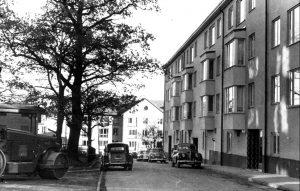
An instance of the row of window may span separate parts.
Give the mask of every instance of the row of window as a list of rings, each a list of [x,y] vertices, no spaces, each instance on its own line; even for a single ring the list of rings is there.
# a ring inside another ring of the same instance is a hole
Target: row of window
[[[244,65],[245,61],[245,55],[244,51],[245,47],[245,39],[235,39],[230,42],[226,44],[226,58],[225,69],[232,66],[237,65]],[[288,11],[288,45],[293,44],[300,41],[300,6],[298,5]],[[272,47],[276,47],[280,45],[281,37],[281,26],[280,17],[276,17],[272,22]],[[204,32],[204,48],[211,46],[215,43],[215,35],[216,31],[215,26],[214,24],[210,26],[208,31]],[[249,61],[255,57],[255,32],[248,37],[248,55]],[[237,18],[241,23],[245,18],[245,11],[239,11],[241,10],[245,10],[245,4],[245,0],[237,0]],[[181,71],[184,67],[184,64],[181,63],[184,58],[184,53],[170,68],[170,74],[177,73]],[[188,52],[192,52],[190,59],[192,62],[197,54],[196,48],[197,40],[190,48]],[[228,9],[228,26],[233,26],[233,9],[232,7]],[[207,66],[209,69],[203,72],[203,76],[210,76],[212,79],[213,71],[213,66],[214,65],[210,64],[211,69]],[[217,37],[221,36],[221,18],[217,20]],[[255,1],[249,0],[249,6],[252,10],[255,6]],[[219,74],[220,70],[220,58],[217,62],[217,69],[216,73]],[[208,65],[206,62],[204,65]],[[205,77],[202,78],[205,79]]]
[[[136,125],[138,120],[138,118],[128,118],[128,122],[130,125],[134,125],[132,124]],[[148,124],[149,121],[148,118],[143,118],[143,124]],[[159,119],[157,122],[157,124],[162,124],[162,119]]]
[[[244,86],[232,86],[225,89],[224,95],[225,97],[225,103],[224,105],[225,113],[242,112],[244,111]],[[289,83],[288,94],[289,102],[288,102],[290,106],[296,106],[300,105],[300,68],[298,68],[289,72]],[[193,116],[196,116],[196,101],[194,102],[187,102],[182,105],[184,106],[178,106],[172,107],[171,112],[167,114],[173,122],[174,121],[185,119],[191,119],[193,113]],[[213,112],[214,99],[214,95],[206,95],[200,97],[200,116],[207,116],[211,112]],[[272,76],[271,83],[271,99],[273,104],[280,103],[280,75]],[[248,107],[251,108],[255,106],[255,83],[249,83],[248,86]],[[215,94],[216,106],[216,113],[218,114],[220,111],[220,94]]]
[[[288,11],[288,44],[290,45],[300,41],[300,6],[298,5]],[[279,16],[272,21],[272,47],[278,47],[276,46],[280,45],[281,37],[281,32],[280,34],[281,28],[281,21],[280,16]]]
[[[175,131],[174,132],[174,140],[173,144],[184,143],[191,143],[191,135],[192,131],[190,130],[187,131],[183,130],[177,130]]]

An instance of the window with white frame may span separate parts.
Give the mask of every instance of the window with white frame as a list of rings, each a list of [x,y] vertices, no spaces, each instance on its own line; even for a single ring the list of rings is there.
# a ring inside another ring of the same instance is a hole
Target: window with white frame
[[[133,129],[129,130],[129,135],[137,135],[137,130],[136,129]]]
[[[271,94],[272,98],[271,99],[273,104],[281,102],[280,101],[280,76],[278,75],[274,76],[271,79],[271,84],[272,90]]]
[[[207,48],[209,43],[208,34],[207,30],[206,32],[205,30],[204,37],[204,48]]]
[[[232,28],[233,26],[233,6],[231,6],[228,10],[228,29]]]
[[[279,17],[277,18],[276,19],[272,21],[272,47],[278,46],[280,43],[280,19]]]
[[[106,128],[101,128],[100,131],[100,137],[104,138],[108,138],[108,129]]]
[[[190,61],[193,62],[194,60],[194,46],[191,46],[190,49]]]
[[[300,105],[300,68],[293,70],[289,72],[289,105],[293,106]]]
[[[233,86],[225,89],[225,113],[242,112],[243,112],[244,105],[243,102],[243,86]]]
[[[216,113],[219,114],[220,112],[220,94],[216,94]]]
[[[249,11],[253,10],[256,6],[256,0],[249,0]]]
[[[231,132],[227,132],[226,135],[226,152],[229,153],[232,151],[232,133]]]
[[[211,46],[215,44],[215,36],[216,38],[215,31],[215,25],[212,25],[209,29],[209,46]]]
[[[222,34],[222,22],[220,21],[222,21],[220,17],[217,21],[217,38],[221,36]]]
[[[129,141],[129,147],[133,147],[136,148],[136,141]]]
[[[251,59],[255,57],[255,33],[254,33],[250,35],[248,39],[249,39],[248,41],[249,45],[248,50],[248,55],[249,59]]]
[[[211,112],[213,111],[213,100],[214,96],[210,95],[204,95],[206,96],[201,96],[200,101],[201,101],[200,104],[201,104],[200,107],[200,116],[206,116]]]
[[[297,6],[291,9],[288,13],[288,40],[289,44],[292,44],[298,42],[300,39],[300,5],[298,4]]]
[[[255,93],[255,85],[254,83],[250,83],[248,86],[248,107],[250,108],[254,107]]]
[[[273,147],[273,154],[279,154],[280,152],[280,138],[279,133],[275,132],[271,132],[272,141]]]
[[[180,110],[179,106],[175,106],[173,107],[172,108],[172,121],[178,121],[179,120]]]
[[[221,56],[218,56],[216,59],[216,76],[219,76],[220,75],[221,67]]]
[[[214,79],[214,60],[212,59],[207,59],[203,62],[202,63],[202,80],[207,80]]]
[[[148,118],[143,118],[143,124],[148,124]]]
[[[183,119],[191,119],[192,117],[192,102],[185,102],[183,105]]]
[[[182,61],[181,57],[178,61],[178,72],[181,72],[182,68]]]
[[[198,86],[197,85],[197,72],[196,70],[193,74],[194,87]]]
[[[180,81],[175,81],[174,83],[173,81],[172,88],[172,96],[179,96],[180,92]]]
[[[188,90],[192,89],[192,79],[193,75],[192,77],[193,74],[192,73],[188,73],[184,75],[184,85],[183,90]]]
[[[99,141],[99,146],[106,146],[108,143],[108,141],[101,141],[103,140]]]
[[[244,65],[245,59],[245,52],[244,39],[235,39],[226,44],[226,51],[227,49],[226,58],[225,68],[227,68],[231,67],[235,65]]]
[[[237,25],[241,23],[245,20],[246,16],[246,5],[245,7],[246,3],[245,4],[246,0],[237,0],[236,5],[236,13]]]

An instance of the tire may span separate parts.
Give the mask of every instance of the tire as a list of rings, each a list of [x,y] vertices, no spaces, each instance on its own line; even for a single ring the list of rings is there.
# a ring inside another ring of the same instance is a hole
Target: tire
[[[176,167],[179,168],[180,168],[180,164],[177,160],[176,162]]]
[[[172,160],[172,167],[175,167],[175,164]]]
[[[6,158],[4,154],[1,150],[0,148],[0,178],[3,174],[6,166]]]

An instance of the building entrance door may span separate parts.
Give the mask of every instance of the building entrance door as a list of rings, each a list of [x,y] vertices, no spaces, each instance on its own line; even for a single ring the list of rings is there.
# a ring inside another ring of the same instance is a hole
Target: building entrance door
[[[169,158],[171,158],[172,146],[172,136],[168,136],[168,152]]]
[[[252,169],[258,169],[260,166],[261,161],[262,157],[262,142],[260,136],[260,130],[258,129],[250,129],[248,130],[247,143],[247,168]]]

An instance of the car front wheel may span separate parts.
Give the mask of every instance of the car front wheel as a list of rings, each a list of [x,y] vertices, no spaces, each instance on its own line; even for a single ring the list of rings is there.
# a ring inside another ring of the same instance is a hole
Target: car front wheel
[[[180,168],[180,164],[177,160],[176,162],[176,167],[179,168]]]

